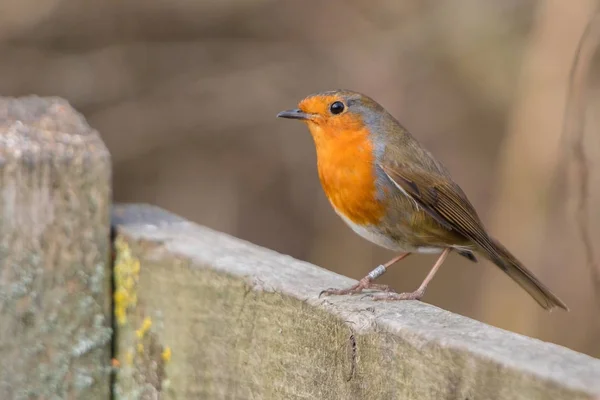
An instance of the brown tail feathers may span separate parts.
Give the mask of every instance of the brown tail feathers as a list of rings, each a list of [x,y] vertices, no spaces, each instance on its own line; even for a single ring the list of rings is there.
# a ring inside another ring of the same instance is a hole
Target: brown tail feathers
[[[483,250],[487,257],[500,268],[526,291],[546,310],[551,310],[556,307],[562,308],[567,311],[569,310],[565,303],[554,294],[543,284],[524,266],[500,243],[497,240],[490,238],[491,248]]]

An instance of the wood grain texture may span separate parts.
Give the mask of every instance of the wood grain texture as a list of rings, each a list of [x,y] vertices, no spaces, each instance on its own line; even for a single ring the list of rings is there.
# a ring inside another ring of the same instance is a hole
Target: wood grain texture
[[[88,126],[84,118],[61,99],[32,97],[0,99],[0,399],[107,399],[110,393],[110,348],[111,334],[109,252],[110,156],[98,134]]]
[[[501,330],[420,302],[376,303],[357,297],[316,298],[321,288],[347,286],[355,281],[317,267],[188,222],[154,207],[139,205],[121,205],[113,210],[113,222],[117,227],[118,265],[132,278],[123,297],[128,299],[124,322],[119,326],[117,352],[120,364],[116,387],[117,398],[206,399],[550,399],[591,399],[600,394],[600,361],[565,348]]]

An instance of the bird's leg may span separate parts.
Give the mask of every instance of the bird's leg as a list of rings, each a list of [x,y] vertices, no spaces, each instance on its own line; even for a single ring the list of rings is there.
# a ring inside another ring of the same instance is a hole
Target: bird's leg
[[[361,293],[364,289],[372,289],[385,291],[389,291],[389,287],[385,285],[371,283],[376,279],[385,273],[388,268],[394,264],[410,255],[412,253],[402,253],[384,264],[379,265],[357,283],[357,284],[345,289],[340,289],[330,288],[322,291],[319,295],[319,297],[324,294],[329,295],[340,295]]]
[[[377,295],[373,295],[369,296],[375,301],[390,300],[420,300],[424,295],[428,285],[444,262],[451,250],[451,248],[445,248],[438,259],[430,271],[427,276],[416,291],[408,293],[386,293]]]

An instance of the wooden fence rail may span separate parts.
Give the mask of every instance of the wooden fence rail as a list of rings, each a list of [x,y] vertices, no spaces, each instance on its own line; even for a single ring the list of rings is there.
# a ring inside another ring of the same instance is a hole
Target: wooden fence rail
[[[376,303],[354,297],[317,298],[320,288],[350,285],[353,280],[191,223],[151,205],[117,205],[111,210],[114,230],[113,263],[109,259],[110,156],[96,133],[63,100],[32,98],[0,100],[0,399],[262,399],[597,399],[600,395],[600,360],[564,348],[504,331],[420,302]]]
[[[600,393],[600,361],[565,348],[501,330],[423,303],[416,302],[374,303],[355,297],[317,298],[320,288],[351,285],[354,281],[317,267],[193,224],[154,207],[130,205],[115,207],[114,218],[118,226],[116,274],[137,282],[122,295],[124,299],[135,299],[137,304],[128,309],[118,336],[118,356],[122,367],[117,386],[119,394],[134,391],[171,393],[173,398],[242,399],[589,399]]]

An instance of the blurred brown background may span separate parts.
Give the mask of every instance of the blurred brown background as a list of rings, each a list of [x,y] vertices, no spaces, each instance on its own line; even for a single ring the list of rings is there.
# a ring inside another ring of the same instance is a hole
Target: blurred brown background
[[[70,101],[102,135],[114,158],[115,201],[154,203],[197,222],[358,279],[392,255],[354,235],[332,211],[318,183],[312,139],[304,125],[275,119],[276,112],[292,107],[308,93],[333,88],[357,89],[375,98],[406,125],[420,141],[448,166],[492,231],[571,307],[571,313],[544,313],[522,290],[485,261],[475,265],[453,255],[430,286],[425,301],[488,323],[600,356],[600,302],[591,268],[586,265],[574,217],[576,186],[564,180],[566,170],[561,162],[570,148],[561,135],[569,71],[578,41],[595,7],[594,1],[479,0],[431,1],[415,0],[327,1],[217,0],[85,0],[0,0],[0,94],[14,96],[30,94],[62,96]],[[415,290],[436,257],[422,255],[406,260],[381,279],[400,291]],[[598,172],[599,138],[588,134],[585,146],[591,158],[590,222],[594,244],[600,239]],[[596,110],[600,96],[595,84],[588,92],[589,110]],[[597,131],[600,121],[590,111],[586,132]]]

